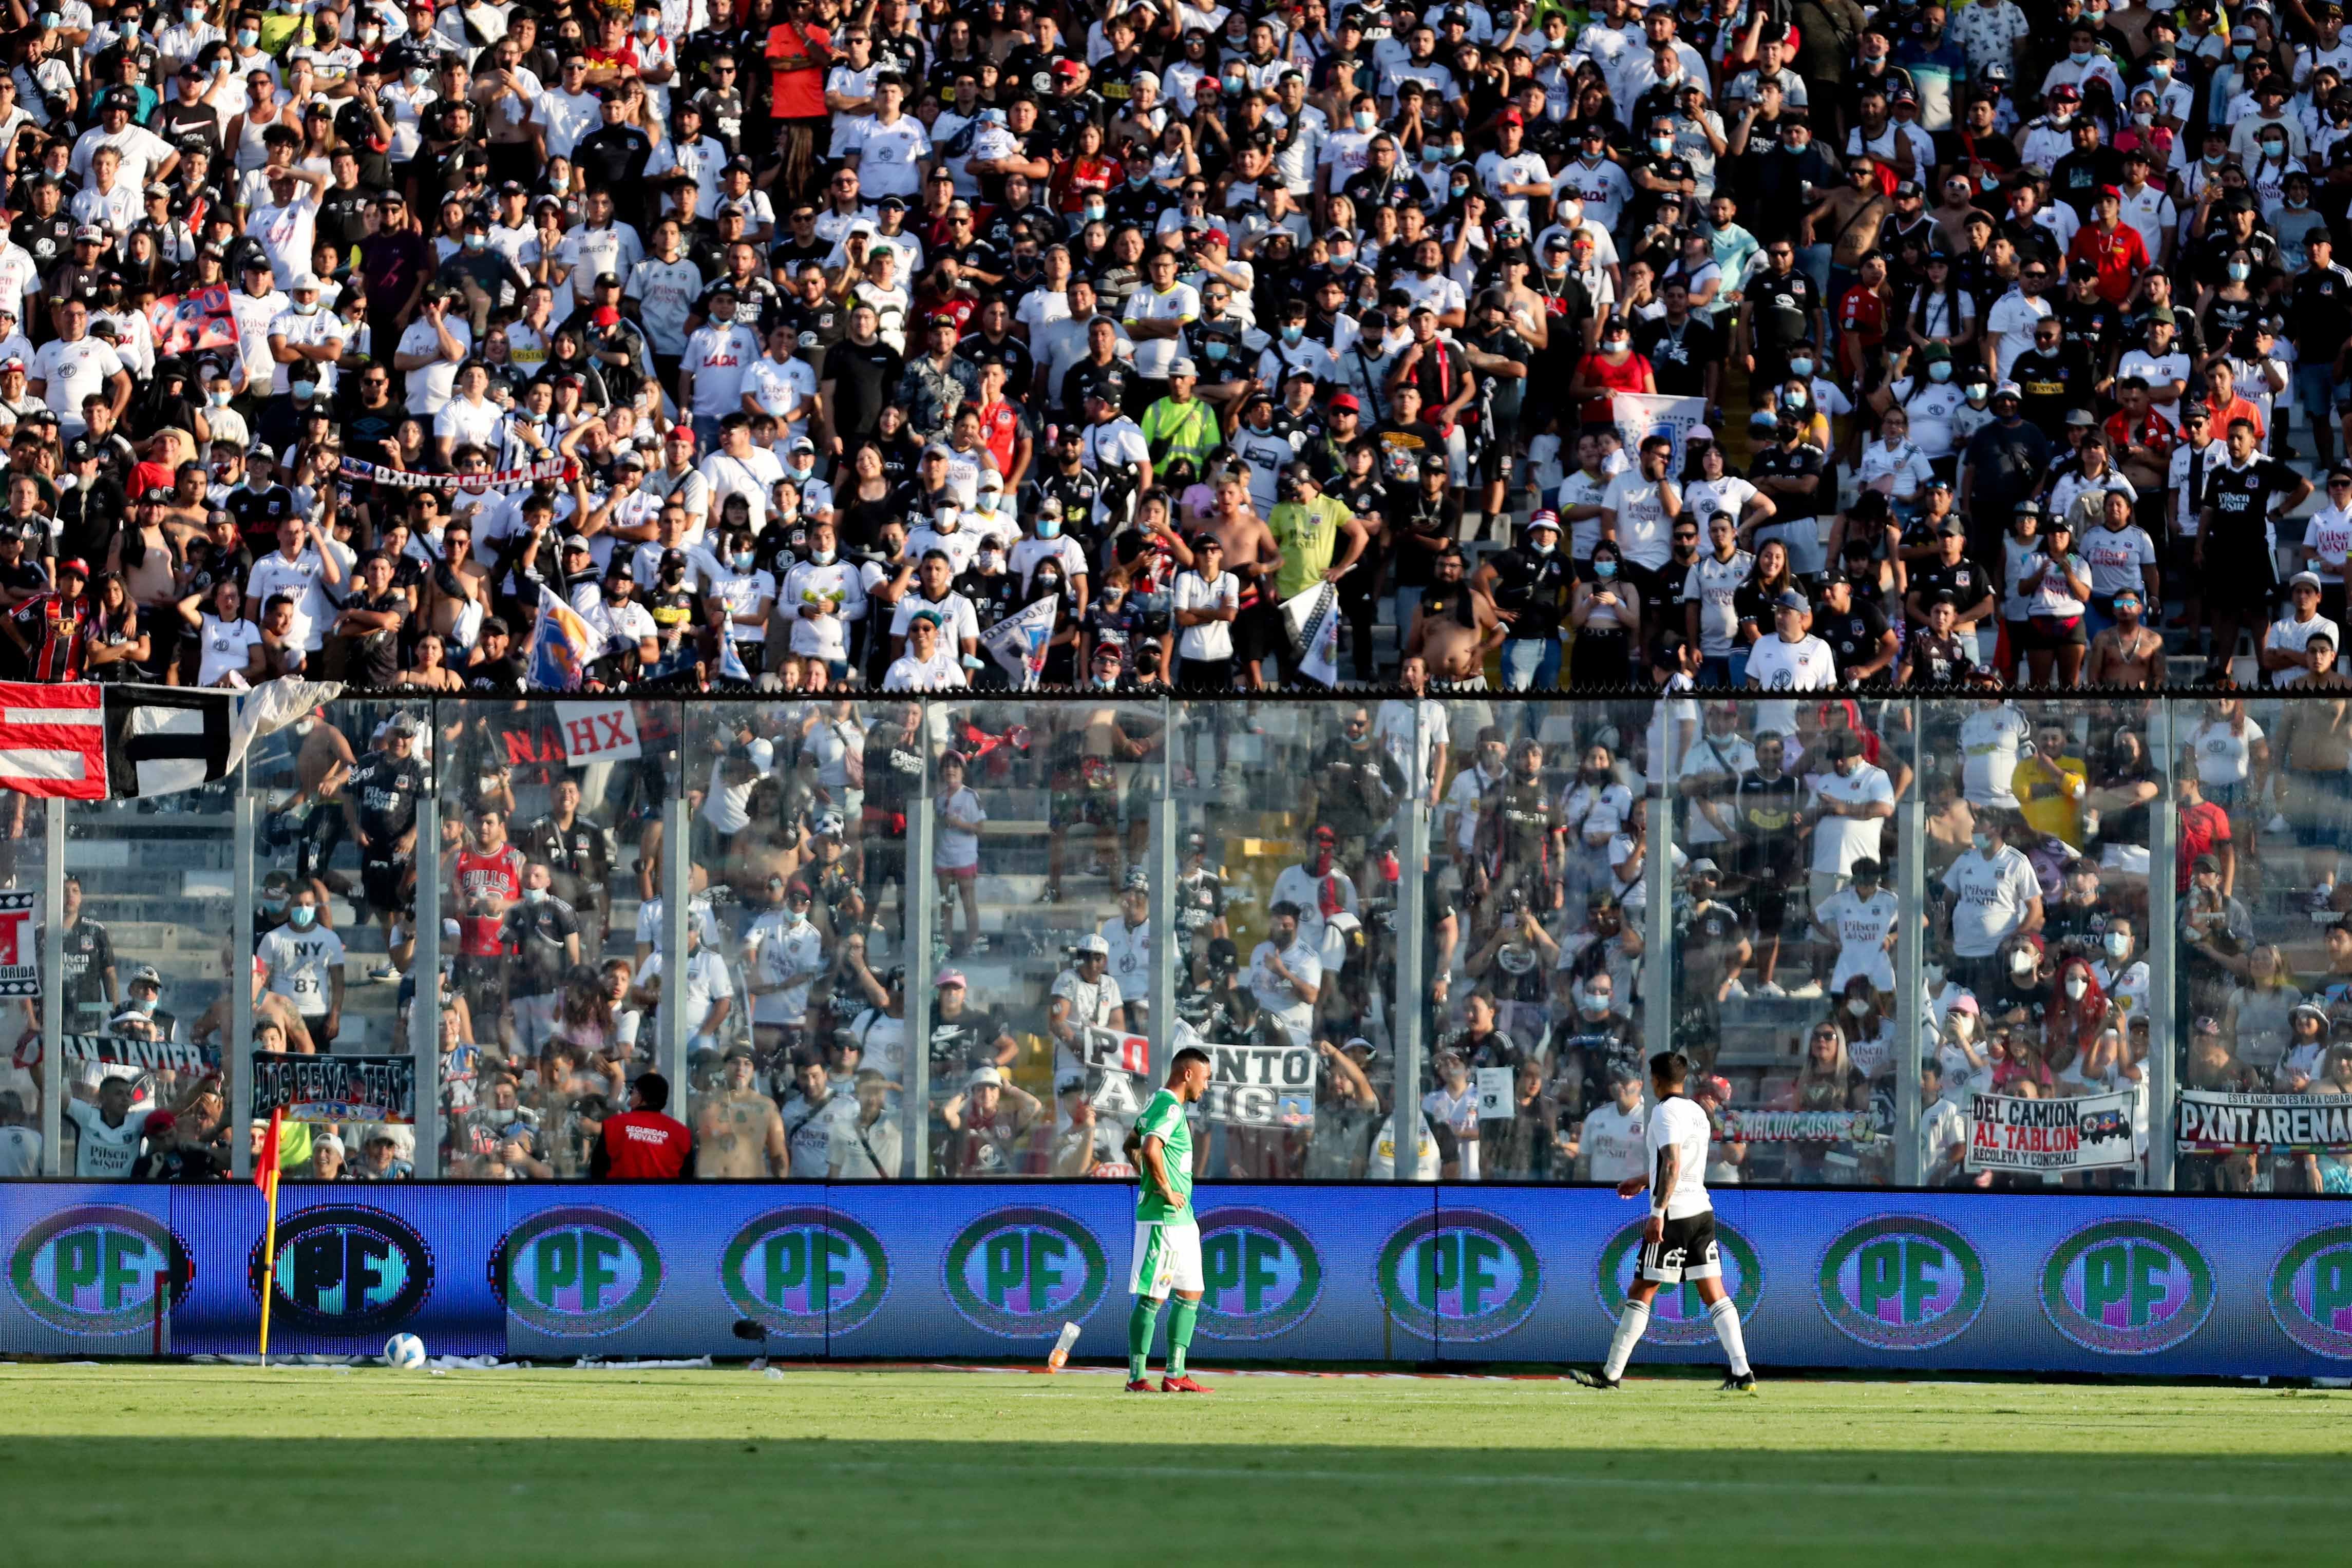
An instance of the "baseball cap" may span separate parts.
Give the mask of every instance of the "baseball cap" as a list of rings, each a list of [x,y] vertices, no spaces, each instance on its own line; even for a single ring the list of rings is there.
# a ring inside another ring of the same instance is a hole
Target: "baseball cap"
[[[967,1088],[975,1088],[984,1086],[1002,1086],[1003,1082],[1002,1075],[994,1066],[983,1066],[973,1071],[966,1080]]]
[[[2314,572],[2307,570],[2295,572],[2289,580],[2288,585],[2291,589],[2307,586],[2316,591],[2323,588],[2322,580]]]
[[[966,977],[961,970],[948,969],[940,974],[934,980],[934,988],[967,988],[968,984]]]
[[[79,558],[68,558],[58,561],[56,570],[59,578],[69,572],[76,574],[88,580],[90,575],[89,570],[85,561]]]
[[[1774,599],[1774,609],[1779,610],[1789,610],[1802,612],[1810,612],[1810,604],[1803,595],[1794,590],[1785,590]]]
[[[1180,357],[1171,361],[1170,368],[1170,376],[1198,377],[1198,368],[1194,361],[1189,358]]]
[[[1109,952],[1108,942],[1097,933],[1087,935],[1076,946],[1075,952],[1083,955],[1096,955],[1108,956]]]
[[[1357,399],[1350,393],[1342,392],[1332,398],[1327,406],[1327,413],[1349,412],[1353,413],[1360,413],[1360,406]]]

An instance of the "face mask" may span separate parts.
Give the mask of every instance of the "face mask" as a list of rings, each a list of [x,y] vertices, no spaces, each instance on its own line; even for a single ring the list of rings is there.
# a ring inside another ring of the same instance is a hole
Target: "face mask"
[[[1649,146],[1654,154],[1662,156],[1671,153],[1674,144],[1673,138],[1654,136],[1649,139]]]
[[[1968,1014],[1953,1014],[1949,1021],[1951,1033],[1957,1040],[1965,1041],[1970,1039],[1974,1033],[1975,1019]]]
[[[2091,51],[2075,51],[2070,53],[2069,58],[2072,63],[2079,67],[2089,64],[2093,57]]]
[[[1613,560],[1600,560],[1594,562],[1593,569],[1595,576],[1604,580],[1615,578],[1618,572],[1618,563]]]
[[[2252,51],[2252,46],[2248,44],[2236,44],[2231,47],[2231,55],[2237,62],[2243,63],[2251,57]]]
[[[538,888],[525,888],[522,894],[523,901],[528,904],[535,905],[543,902],[547,896],[546,890]]]
[[[215,392],[208,394],[208,402],[211,406],[217,407],[225,407],[230,402],[230,394],[225,392]]]
[[[746,550],[737,552],[730,558],[732,570],[740,572],[748,572],[753,564],[754,557],[752,552]]]
[[[1096,200],[1089,200],[1085,204],[1084,215],[1087,221],[1101,221],[1105,216],[1108,208],[1103,202]]]
[[[1213,361],[1220,361],[1226,357],[1228,350],[1228,345],[1221,341],[1212,340],[1204,345],[1208,358]]]
[[[2152,126],[2154,120],[2153,112],[2145,110],[2134,110],[2132,117],[2135,125],[2143,129]]]
[[[2151,80],[2160,86],[2168,84],[2173,71],[2168,63],[2159,62],[2151,67],[2149,74]]]
[[[132,1004],[135,1009],[142,1015],[152,1015],[157,1008],[157,998],[134,998]]]
[[[1533,553],[1540,557],[1548,557],[1554,552],[1556,547],[1553,541],[1545,540],[1531,543],[1529,547]]]
[[[238,48],[250,49],[257,46],[258,33],[257,28],[239,28],[236,34],[236,42]],[[412,72],[412,78],[423,73]],[[225,72],[226,67],[217,68]]]
[[[289,380],[289,392],[298,401],[306,401],[315,394],[318,385],[317,382],[308,380],[297,381]]]
[[[274,915],[284,912],[289,902],[284,896],[273,897],[265,896],[260,901],[265,912]]]
[[[2106,935],[2104,941],[2105,949],[2112,959],[2120,961],[2126,957],[2130,952],[2131,939],[2126,934],[2116,932]]]
[[[1865,999],[1857,998],[1847,1000],[1846,1009],[1850,1015],[1858,1018],[1865,1016],[1869,1010],[1870,1003]]]
[[[1149,183],[1149,171],[1141,172],[1131,172],[1127,176],[1126,183],[1130,189],[1140,189]]]
[[[1990,389],[1988,385],[1979,382],[1968,385],[1964,390],[1965,398],[1973,405],[1980,407],[1985,403],[1989,396]]]
[[[296,906],[289,913],[289,922],[298,928],[308,928],[314,923],[316,913],[314,906]]]
[[[486,235],[468,234],[464,236],[463,243],[465,248],[469,251],[478,252],[485,248],[487,242]]]
[[[1605,1013],[1609,1009],[1612,993],[1603,993],[1587,990],[1580,994],[1579,1000],[1580,1005],[1586,1011],[1596,1014]]]
[[[1990,835],[1980,832],[1972,834],[1971,841],[1973,849],[1979,854],[1989,853],[1993,841]]]
[[[1041,517],[1035,525],[1036,537],[1042,539],[1052,539],[1060,536],[1062,527],[1061,518]]]
[[[2227,271],[2231,281],[2245,281],[2250,276],[2251,268],[2249,264],[2233,262],[2228,265]]]
[[[1246,89],[1247,78],[1239,72],[1223,77],[1223,88],[1226,93],[1238,94]]]
[[[2021,951],[2012,956],[2010,967],[2013,977],[2022,979],[2032,977],[2038,967],[2038,961],[2033,954],[2029,951]]]
[[[1300,341],[1303,337],[1303,327],[1297,325],[1286,325],[1282,329],[1281,335],[1286,344],[1295,345]]]
[[[1808,396],[1802,390],[1793,389],[1785,394],[1784,401],[1791,410],[1803,410],[1808,404]]]
[[[421,68],[412,68],[406,73],[406,78],[412,87],[422,88],[430,80],[430,70]]]
[[[1814,364],[1811,359],[1804,357],[1797,357],[1790,360],[1790,368],[1791,374],[1801,377],[1809,377],[1813,373]]]
[[[2210,167],[2219,167],[2224,161],[2226,154],[2222,153],[2208,153],[2203,156],[2202,162]]]
[[[1465,179],[1457,179],[1450,182],[1450,193],[1457,198],[1465,195],[1469,189],[1469,182]]]
[[[660,20],[658,14],[653,13],[645,13],[636,17],[636,26],[639,32],[650,35],[657,29]]]
[[[1630,352],[1630,340],[1622,338],[1613,338],[1603,342],[1603,351],[1613,355]]]
[[[121,32],[125,38],[136,40],[141,29],[141,21],[136,17],[124,19],[121,25]]]
[[[1939,384],[1949,382],[1952,374],[1952,368],[1948,361],[1931,361],[1927,368],[1929,381]]]
[[[2082,975],[2076,974],[2069,977],[2065,983],[2065,993],[2070,1000],[2081,1000],[2087,992],[2087,981]]]
[[[1377,123],[1377,117],[1372,110],[1357,110],[1352,117],[1355,129],[1360,132],[1370,132]]]
[[[2264,155],[2274,158],[2281,156],[2284,152],[2285,143],[2281,138],[2263,138],[2261,144]]]

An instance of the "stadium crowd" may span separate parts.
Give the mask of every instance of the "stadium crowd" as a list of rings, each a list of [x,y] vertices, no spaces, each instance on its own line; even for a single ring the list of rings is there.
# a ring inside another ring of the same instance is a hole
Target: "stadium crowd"
[[[2330,238],[2352,195],[2352,55],[2332,5],[1853,5],[1851,0],[1334,6],[796,0],[173,5],[58,4],[16,14],[0,98],[0,419],[11,471],[0,554],[0,664],[20,675],[234,685],[297,671],[375,689],[519,691],[527,684],[932,690],[1013,681],[999,622],[1039,627],[1047,685],[1390,682],[1409,651],[1445,689],[1625,686],[1656,670],[1728,688],[2162,682],[2166,651],[2283,683],[2334,668],[2352,530],[2352,468],[2335,468],[2352,285]],[[1301,656],[1281,609],[1331,583],[1345,632],[1337,669]]]

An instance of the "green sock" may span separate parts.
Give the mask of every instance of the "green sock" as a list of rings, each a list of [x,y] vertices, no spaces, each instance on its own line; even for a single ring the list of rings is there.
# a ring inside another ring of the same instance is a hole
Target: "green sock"
[[[1129,1364],[1130,1382],[1143,1379],[1158,1321],[1161,1302],[1146,1296],[1137,1296],[1131,1312],[1129,1325]]]
[[[1181,1377],[1185,1375],[1188,1353],[1200,1307],[1199,1299],[1187,1299],[1180,1296],[1174,1298],[1170,1322],[1170,1352],[1167,1364],[1169,1376]]]

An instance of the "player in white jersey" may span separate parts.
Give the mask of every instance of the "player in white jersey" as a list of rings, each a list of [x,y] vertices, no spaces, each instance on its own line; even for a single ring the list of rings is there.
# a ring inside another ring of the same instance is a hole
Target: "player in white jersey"
[[[1692,1281],[1708,1312],[1714,1332],[1728,1360],[1725,1391],[1752,1392],[1756,1383],[1748,1360],[1737,1307],[1724,1286],[1712,1206],[1703,1180],[1712,1127],[1708,1114],[1685,1094],[1689,1062],[1680,1052],[1661,1052],[1650,1060],[1654,1105],[1647,1117],[1646,1143],[1651,1169],[1622,1180],[1616,1191],[1628,1199],[1648,1187],[1652,1202],[1636,1272],[1604,1364],[1596,1372],[1571,1368],[1571,1376],[1589,1388],[1617,1390],[1632,1352],[1649,1325],[1652,1301],[1660,1285]]]

